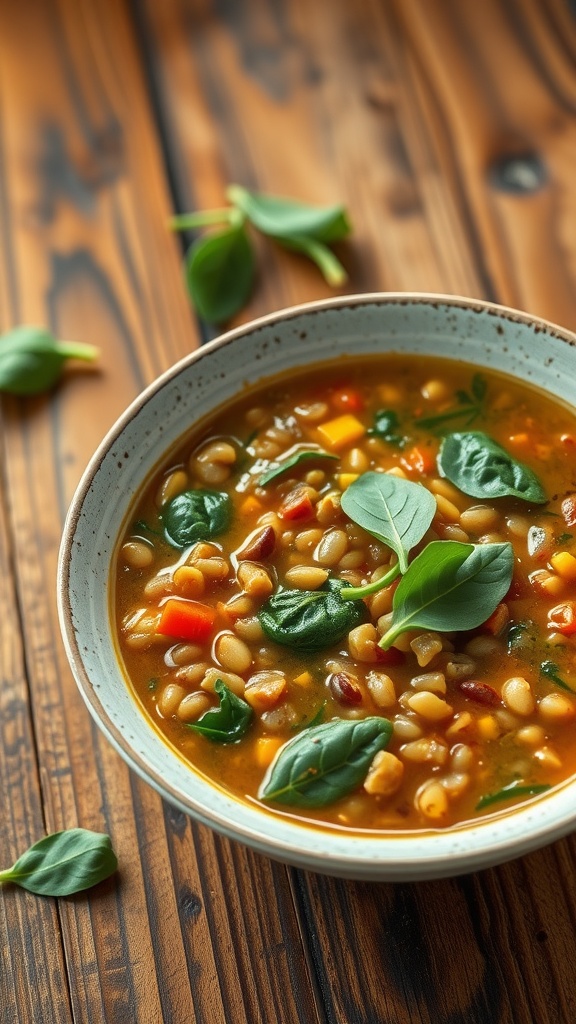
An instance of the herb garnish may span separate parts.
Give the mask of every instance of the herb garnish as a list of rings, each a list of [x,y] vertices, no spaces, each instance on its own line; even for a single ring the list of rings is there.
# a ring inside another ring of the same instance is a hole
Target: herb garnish
[[[258,480],[258,485],[263,487],[288,471],[304,462],[312,460],[321,459],[338,460],[339,456],[328,452],[320,448],[314,448],[310,447],[296,451],[284,458],[266,471]]]
[[[531,796],[538,795],[552,788],[549,784],[531,784],[523,785],[517,782],[512,782],[498,791],[491,794],[487,794],[480,798],[474,809],[481,810],[495,803],[504,801],[518,797]]]
[[[563,680],[559,674],[560,670],[559,666],[551,660],[544,660],[540,666],[540,673],[561,688],[575,695],[576,691]]]
[[[482,407],[487,389],[487,381],[477,372],[473,377],[471,383],[471,395],[463,390],[457,390],[456,396],[460,406],[443,413],[417,419],[416,424],[425,429],[436,429],[459,418],[464,419],[464,426],[470,426],[482,412]]]
[[[195,489],[182,492],[169,502],[161,514],[166,539],[174,547],[183,548],[198,542],[208,540],[222,533],[228,528],[232,513],[232,504],[228,493],[205,489]]]
[[[13,883],[35,894],[56,897],[69,895],[91,887],[110,876],[117,868],[117,858],[112,848],[110,836],[80,828],[74,828],[48,835],[34,844],[20,856],[11,868],[0,871],[0,883]]]
[[[340,205],[326,207],[302,203],[289,198],[272,196],[251,192],[239,185],[229,185],[226,194],[230,207],[182,214],[171,218],[170,227],[176,231],[185,231],[217,224],[228,225],[223,229],[198,240],[190,247],[186,259],[186,278],[190,295],[200,315],[209,322],[219,324],[230,318],[245,304],[253,287],[256,266],[253,250],[246,228],[247,223],[284,247],[304,254],[318,266],[327,282],[334,287],[342,285],[348,279],[344,268],[328,246],[347,237],[351,229],[345,209]]]
[[[447,435],[442,442],[437,462],[440,473],[467,495],[484,499],[504,497],[514,497],[530,503],[541,504],[548,501],[543,487],[536,475],[530,468],[517,460],[485,433],[477,431],[453,433]]]
[[[392,624],[380,641],[380,646],[387,650],[401,633],[417,628],[439,631],[465,631],[481,625],[492,613],[508,591],[512,577],[514,561],[513,549],[510,542],[474,545],[453,541],[433,541],[416,557],[401,580],[394,594]]]
[[[376,753],[386,747],[392,734],[392,724],[386,719],[374,716],[358,720],[333,721],[304,730],[282,747],[265,776],[258,795],[260,799],[309,808],[327,805],[348,794],[362,783]]]
[[[373,426],[367,429],[367,434],[378,438],[396,446],[402,447],[407,439],[401,434],[396,432],[399,426],[399,419],[397,413],[393,410],[378,410],[374,415]]]
[[[21,325],[0,336],[0,391],[22,396],[35,394],[49,390],[59,381],[65,361],[75,359],[91,362],[97,358],[98,349],[92,345],[58,341],[49,331],[42,327]]]

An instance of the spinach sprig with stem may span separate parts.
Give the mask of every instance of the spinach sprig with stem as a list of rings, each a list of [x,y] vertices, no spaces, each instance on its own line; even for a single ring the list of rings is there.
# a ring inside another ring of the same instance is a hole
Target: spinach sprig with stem
[[[59,380],[66,362],[71,359],[92,362],[97,358],[98,349],[92,345],[58,340],[44,327],[28,325],[20,325],[0,336],[0,391],[21,396],[32,395],[47,391],[54,387]]]
[[[35,843],[16,860],[12,867],[0,872],[0,884],[11,883],[39,895],[59,897],[76,893],[93,886],[110,876],[117,869],[117,860],[108,835],[94,832],[81,828],[74,828],[50,834]]]
[[[247,302],[253,287],[256,273],[256,261],[247,229],[249,225],[285,248],[302,253],[317,265],[329,286],[338,287],[347,281],[346,271],[330,247],[350,234],[351,228],[347,213],[342,205],[320,206],[300,202],[293,199],[252,192],[237,184],[231,184],[225,193],[230,205],[222,208],[181,214],[173,217],[168,224],[175,231],[187,231],[219,225],[223,228],[196,240],[189,249],[185,261],[186,281],[190,296],[200,316],[210,323],[219,324],[231,318]]]

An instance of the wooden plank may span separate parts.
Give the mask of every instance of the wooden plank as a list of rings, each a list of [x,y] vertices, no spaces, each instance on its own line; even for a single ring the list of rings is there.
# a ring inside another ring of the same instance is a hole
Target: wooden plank
[[[228,181],[320,202],[346,201],[355,227],[353,240],[343,251],[351,275],[347,290],[401,289],[457,292],[514,304],[570,326],[575,320],[574,243],[569,233],[575,192],[569,155],[574,150],[573,22],[557,0],[543,8],[533,0],[473,5],[422,0],[318,4],[219,4],[217,11],[208,3],[142,0],[152,81],[167,134],[168,148],[180,209],[221,205]],[[386,1020],[409,1024],[450,1023],[555,1024],[574,1019],[575,981],[562,965],[574,939],[573,840],[567,840],[513,864],[461,879],[415,886],[369,886],[292,872],[294,892],[324,1013],[336,1024]],[[239,319],[328,294],[328,289],[300,259],[267,247],[258,289]],[[501,157],[534,154],[550,168],[548,181],[534,192],[510,194],[493,172]]]
[[[165,230],[170,202],[161,156],[126,3],[27,0],[0,13],[0,76],[3,244],[0,266],[3,326],[22,320],[48,322],[57,334],[100,345],[100,369],[73,375],[50,398],[4,402],[3,456],[22,621],[47,829],[81,825],[110,832],[120,861],[120,875],[87,895],[61,902],[60,912],[73,1015],[76,1021],[250,1022],[268,1020],[267,1007],[281,1003],[284,1020],[300,1021],[310,1001],[310,986],[285,869],[263,862],[254,870],[247,855],[228,852],[228,844],[163,808],[157,794],[133,777],[91,723],[70,676],[59,638],[54,597],[56,558],[63,515],[87,459],[108,426],[142,385],[199,342],[182,284],[179,245]],[[10,947],[19,986],[31,985],[34,977],[26,920],[17,929],[15,905],[9,904]],[[247,886],[258,883],[273,914],[247,926],[243,919]],[[57,960],[59,943],[58,920],[54,916],[36,933]],[[29,1011],[14,989],[7,993],[20,1021],[45,1018]],[[47,994],[41,983],[37,989],[59,1013],[59,988]],[[63,975],[54,970],[54,987]]]

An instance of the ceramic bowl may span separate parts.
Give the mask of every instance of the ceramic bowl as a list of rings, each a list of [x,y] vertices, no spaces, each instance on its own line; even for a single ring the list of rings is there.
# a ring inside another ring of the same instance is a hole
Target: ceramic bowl
[[[531,851],[570,832],[576,823],[576,781],[571,780],[526,804],[474,823],[439,831],[377,836],[350,835],[315,828],[236,800],[191,770],[148,723],[132,696],[119,665],[113,639],[109,603],[110,566],[118,535],[134,496],[166,452],[195,421],[234,396],[245,385],[282,371],[345,354],[403,351],[426,357],[433,354],[500,370],[538,386],[571,404],[576,390],[576,335],[520,312],[478,301],[448,296],[386,293],[339,298],[284,310],[233,330],[176,364],[147,389],[124,412],[95,453],[76,491],[65,525],[58,572],[59,615],[68,658],[81,693],[94,719],[127,764],[171,803],[204,824],[271,857],[302,868],[355,879],[401,881],[430,879],[484,868]]]

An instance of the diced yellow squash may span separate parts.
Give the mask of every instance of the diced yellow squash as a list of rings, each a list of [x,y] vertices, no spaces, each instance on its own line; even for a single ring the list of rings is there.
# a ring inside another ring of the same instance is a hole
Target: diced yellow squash
[[[359,474],[355,473],[342,473],[338,475],[337,480],[339,486],[342,491],[346,490],[354,481],[358,479]]]
[[[306,670],[293,679],[293,682],[299,686],[306,687],[310,686],[313,681],[313,675],[308,671]]]
[[[335,450],[339,450],[347,445],[355,442],[365,435],[366,429],[362,423],[352,414],[344,414],[318,426],[317,430],[326,445]]]
[[[555,571],[561,578],[570,582],[576,581],[576,557],[570,553],[565,551],[553,553],[550,560],[552,566]]]
[[[261,512],[263,508],[262,504],[254,495],[248,495],[242,503],[240,507],[240,514],[247,517],[255,515]]]
[[[477,729],[481,739],[489,741],[499,738],[500,733],[500,728],[496,718],[492,715],[485,715],[477,720]]]
[[[255,747],[255,759],[258,766],[263,769],[267,768],[271,763],[284,741],[278,737],[260,737],[256,740]]]

